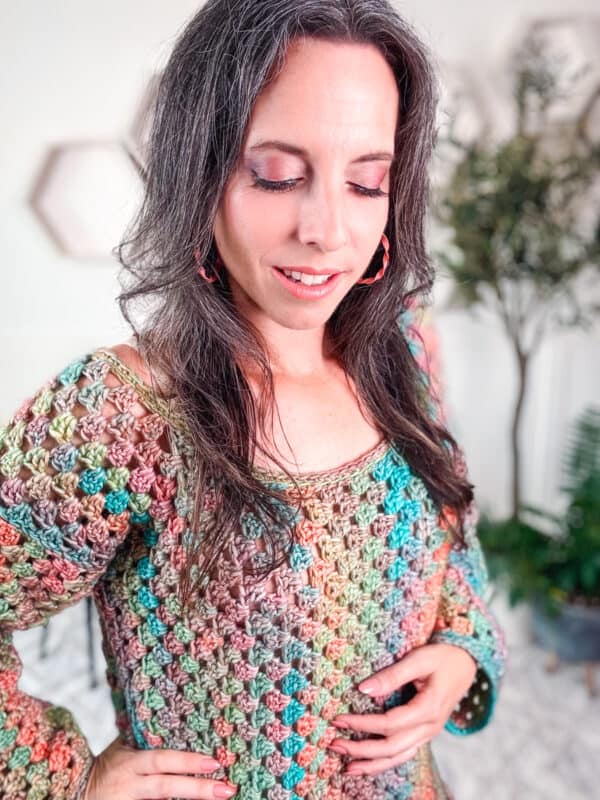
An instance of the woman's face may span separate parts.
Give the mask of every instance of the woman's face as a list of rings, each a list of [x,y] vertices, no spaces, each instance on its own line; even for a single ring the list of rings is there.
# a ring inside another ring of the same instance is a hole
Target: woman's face
[[[261,93],[253,110],[237,167],[227,183],[215,221],[214,234],[217,247],[228,273],[234,301],[242,313],[261,329],[267,320],[289,329],[301,330],[322,327],[346,294],[364,273],[380,242],[388,217],[389,172],[393,156],[399,97],[394,74],[380,52],[373,45],[302,39],[295,41],[288,52],[284,68],[276,80]],[[297,273],[287,278],[283,269]]]

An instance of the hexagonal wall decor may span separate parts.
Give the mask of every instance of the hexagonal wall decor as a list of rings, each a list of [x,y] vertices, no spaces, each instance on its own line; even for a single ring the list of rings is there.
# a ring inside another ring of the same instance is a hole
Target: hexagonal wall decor
[[[131,158],[123,146],[114,142],[79,142],[54,146],[45,158],[40,175],[32,191],[30,202],[36,214],[62,252],[76,258],[112,258],[111,251],[119,242],[141,199],[142,181]]]
[[[490,130],[490,119],[486,102],[486,87],[474,79],[466,65],[459,63],[446,63],[440,66],[439,85],[440,92],[436,120],[438,139],[430,169],[430,176],[433,186],[445,183],[452,171],[457,154],[454,147],[448,145],[449,135],[463,143],[472,143]]]
[[[440,93],[437,122],[439,129],[439,135],[443,138],[449,134],[451,130],[460,141],[467,143],[480,138],[485,129],[489,127],[489,120],[486,113],[485,93],[474,78],[471,71],[465,64],[453,63],[447,63],[442,65],[440,72]]]
[[[146,163],[146,152],[153,115],[154,106],[157,98],[160,80],[162,73],[155,73],[150,78],[145,88],[135,113],[133,121],[125,137],[125,146],[136,164],[143,170]]]
[[[517,48],[532,37],[539,38],[552,56],[560,65],[560,81],[565,97],[556,107],[549,110],[548,119],[557,122],[575,117],[582,113],[590,97],[600,84],[600,16],[592,14],[575,14],[529,20],[527,25],[522,24],[513,37],[514,46],[509,51],[509,59]],[[579,73],[582,77],[573,84],[572,79]]]
[[[600,82],[590,97],[588,102],[583,112],[581,120],[581,131],[588,143],[596,145],[600,144]]]

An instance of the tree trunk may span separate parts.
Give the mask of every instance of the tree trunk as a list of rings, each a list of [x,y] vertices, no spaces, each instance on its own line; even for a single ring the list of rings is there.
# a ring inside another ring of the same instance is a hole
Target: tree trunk
[[[529,354],[522,352],[518,342],[514,342],[518,371],[518,389],[516,406],[514,410],[511,433],[512,459],[512,506],[511,515],[513,519],[518,519],[521,505],[521,470],[519,438],[522,414],[527,387],[527,378],[529,362]]]

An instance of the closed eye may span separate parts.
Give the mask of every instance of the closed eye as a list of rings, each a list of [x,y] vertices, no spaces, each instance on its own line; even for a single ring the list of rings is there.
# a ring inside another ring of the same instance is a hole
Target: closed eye
[[[351,183],[355,190],[360,194],[371,197],[379,197],[388,196],[388,193],[384,192],[379,188],[372,189],[356,184]]]
[[[297,184],[303,179],[290,179],[282,181],[269,181],[260,177],[253,172],[254,180],[253,186],[267,191],[280,192],[290,191],[295,188]],[[388,196],[388,193],[383,192],[380,188],[373,189],[350,182],[350,186],[352,186],[356,193],[362,196],[375,197],[379,197]]]
[[[253,186],[269,191],[274,191],[278,192],[287,191],[294,188],[299,183],[301,179],[290,179],[282,181],[270,181],[260,178],[256,175],[254,175],[254,181]]]

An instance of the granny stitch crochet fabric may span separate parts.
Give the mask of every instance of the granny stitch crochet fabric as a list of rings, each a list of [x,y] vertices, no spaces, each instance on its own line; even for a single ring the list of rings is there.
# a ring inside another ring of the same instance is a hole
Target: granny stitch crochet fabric
[[[21,406],[0,433],[0,796],[6,800],[68,800],[80,797],[92,759],[88,744],[69,711],[23,693],[18,687],[21,665],[10,632],[36,625],[90,593],[98,608],[118,729],[124,741],[139,748],[191,749],[217,757],[223,767],[212,775],[234,783],[242,800],[442,799],[448,797],[427,744],[407,763],[375,776],[344,775],[345,758],[327,749],[339,731],[329,723],[338,713],[381,710],[410,697],[368,698],[355,688],[361,680],[426,642],[448,642],[466,649],[480,665],[472,687],[447,722],[446,729],[460,736],[480,730],[491,718],[506,657],[504,634],[485,604],[486,570],[475,532],[476,512],[468,519],[468,548],[452,549],[425,486],[394,447],[384,442],[367,454],[333,471],[303,475],[291,557],[266,582],[242,576],[242,562],[262,560],[263,522],[251,513],[242,515],[236,535],[220,561],[220,571],[191,614],[182,613],[175,591],[189,531],[190,449],[184,427],[170,408],[112,352],[103,348],[73,361]],[[282,483],[282,476],[256,471],[261,480]],[[213,507],[209,499],[202,513],[208,520]]]

